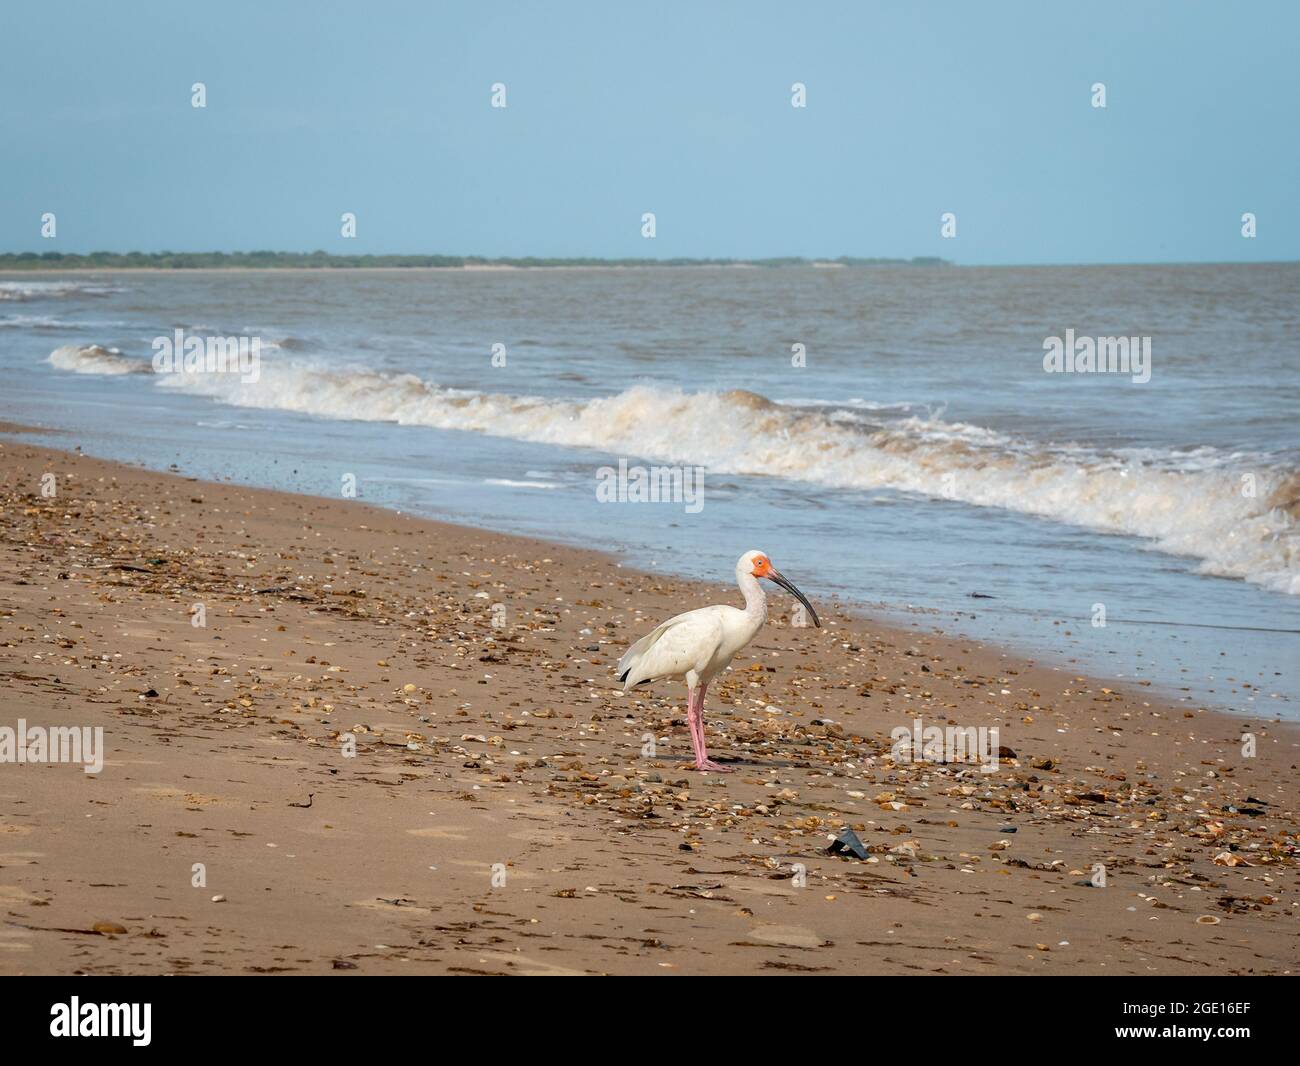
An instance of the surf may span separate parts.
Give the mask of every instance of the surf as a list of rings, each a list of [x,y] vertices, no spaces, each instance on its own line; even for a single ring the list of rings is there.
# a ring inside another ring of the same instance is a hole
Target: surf
[[[414,375],[298,362],[264,362],[258,384],[244,384],[228,375],[173,373],[155,376],[158,387],[203,396],[231,406],[287,411],[320,417],[430,427],[704,467],[712,473],[773,477],[843,490],[887,490],[1020,513],[1101,532],[1141,537],[1161,552],[1198,559],[1201,573],[1250,581],[1283,594],[1300,595],[1300,563],[1293,533],[1300,510],[1300,471],[1266,454],[1231,454],[1207,447],[1188,452],[1130,448],[1103,450],[1074,444],[1034,441],[925,413],[885,419],[868,406],[834,407],[829,400],[803,406],[777,403],[750,390],[688,392],[640,384],[598,399],[566,399],[451,389]],[[48,360],[58,368],[80,373],[149,374],[150,364],[98,346],[57,349]]]

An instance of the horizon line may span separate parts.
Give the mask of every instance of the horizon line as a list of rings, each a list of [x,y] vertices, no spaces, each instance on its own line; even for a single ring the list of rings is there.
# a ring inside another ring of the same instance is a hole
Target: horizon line
[[[132,259],[138,264],[173,270],[292,267],[307,269],[396,269],[453,268],[471,265],[541,269],[559,267],[667,267],[750,266],[772,268],[787,266],[883,266],[997,268],[1134,266],[1280,266],[1300,263],[1300,259],[1252,260],[1142,260],[1037,262],[1029,261],[988,263],[958,261],[937,256],[811,256],[791,255],[751,256],[670,256],[666,257],[509,255],[491,256],[472,254],[379,252],[352,253],[255,249],[248,251],[126,251],[20,251],[0,252],[0,270],[16,264],[18,269],[111,269],[115,260]],[[215,259],[217,263],[157,263],[174,259]],[[255,260],[235,264],[219,262],[228,259]],[[310,260],[277,264],[268,260]],[[109,260],[102,265],[87,261]]]

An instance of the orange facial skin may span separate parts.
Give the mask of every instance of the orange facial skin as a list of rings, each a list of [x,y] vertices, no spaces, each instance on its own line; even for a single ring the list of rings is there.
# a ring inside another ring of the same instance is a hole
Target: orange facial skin
[[[761,578],[770,575],[773,571],[770,561],[766,557],[760,556],[754,560],[752,575],[756,578]]]

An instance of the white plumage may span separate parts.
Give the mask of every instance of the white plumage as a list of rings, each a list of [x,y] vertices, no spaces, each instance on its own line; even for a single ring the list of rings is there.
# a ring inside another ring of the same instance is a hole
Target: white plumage
[[[744,610],[725,605],[708,606],[672,617],[633,644],[619,661],[618,671],[625,690],[647,681],[682,678],[688,689],[688,717],[697,770],[728,770],[708,758],[704,738],[702,710],[707,686],[755,636],[767,618],[766,598],[758,579],[766,576],[796,596],[807,609],[815,626],[821,625],[815,611],[798,589],[775,570],[764,552],[750,550],[737,561],[736,580],[745,600]]]

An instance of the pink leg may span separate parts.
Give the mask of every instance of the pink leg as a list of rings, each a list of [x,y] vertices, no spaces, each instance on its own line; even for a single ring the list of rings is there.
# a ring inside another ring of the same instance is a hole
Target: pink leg
[[[703,709],[707,685],[702,685],[693,692],[688,692],[688,724],[691,730],[693,747],[695,755],[695,768],[700,771],[731,772],[731,768],[717,763],[708,758],[704,732]]]
[[[704,758],[702,751],[702,737],[700,729],[701,721],[701,707],[700,690],[696,688],[689,688],[688,693],[687,719],[696,765],[698,766]]]

